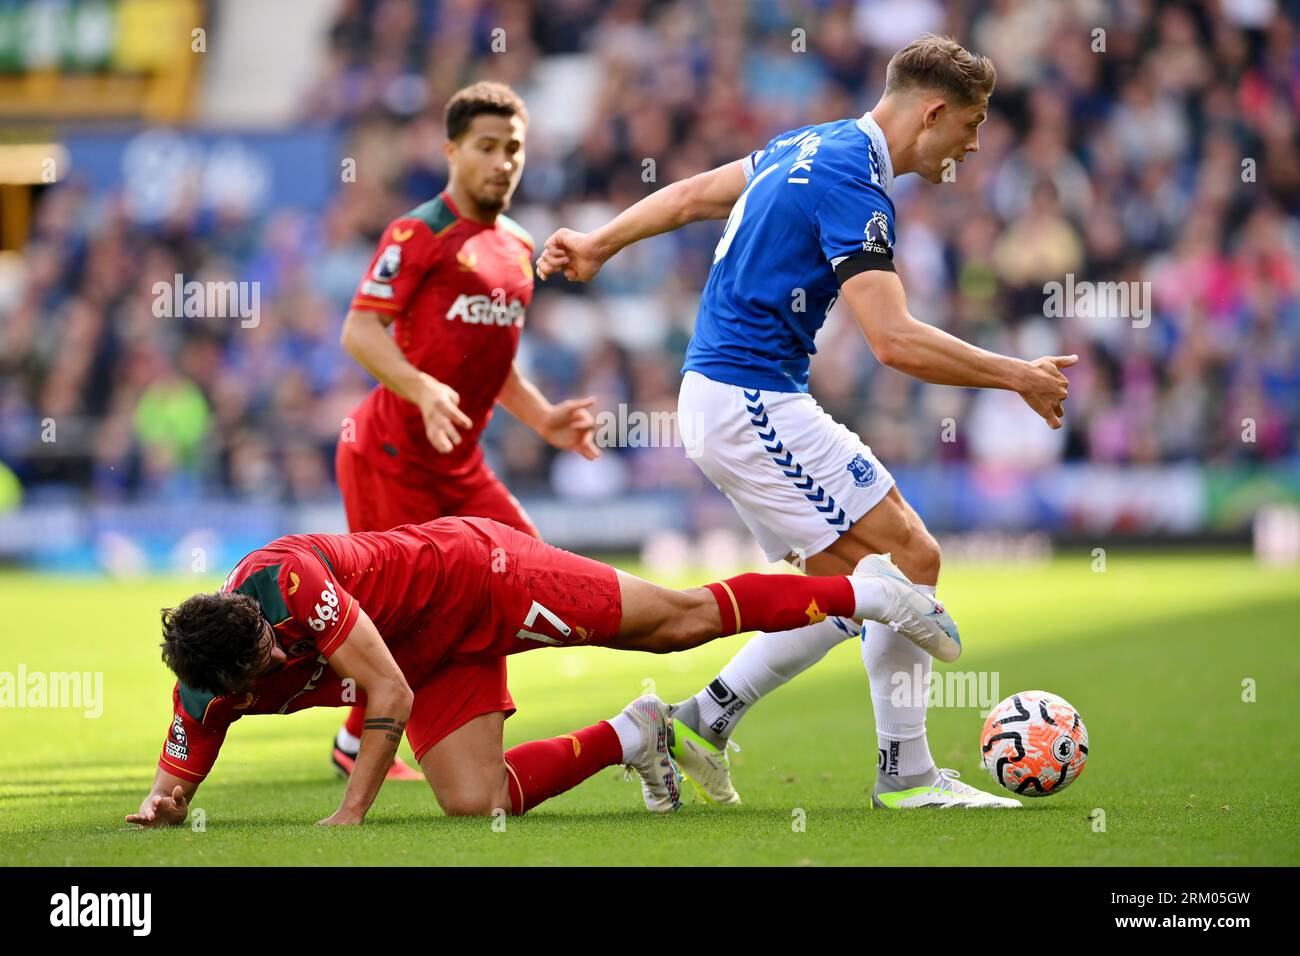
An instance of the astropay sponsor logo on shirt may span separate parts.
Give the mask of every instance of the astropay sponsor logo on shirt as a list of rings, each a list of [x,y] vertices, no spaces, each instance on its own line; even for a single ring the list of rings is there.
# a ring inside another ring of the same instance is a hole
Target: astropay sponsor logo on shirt
[[[525,306],[518,298],[507,301],[504,290],[497,288],[492,296],[460,294],[445,315],[448,321],[458,319],[466,324],[473,324],[522,327],[524,322]]]
[[[53,927],[77,928],[82,927],[130,927],[134,936],[146,936],[151,933],[152,895],[147,892],[125,893],[82,893],[78,885],[73,885],[68,893],[56,893],[50,899],[51,906],[50,923]]]

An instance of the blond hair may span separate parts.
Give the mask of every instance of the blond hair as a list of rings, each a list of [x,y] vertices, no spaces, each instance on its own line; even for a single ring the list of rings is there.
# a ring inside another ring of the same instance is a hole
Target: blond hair
[[[885,95],[908,90],[921,89],[942,92],[962,105],[970,105],[991,94],[996,81],[996,71],[989,57],[972,54],[950,37],[926,34],[898,51],[891,59],[887,68]]]

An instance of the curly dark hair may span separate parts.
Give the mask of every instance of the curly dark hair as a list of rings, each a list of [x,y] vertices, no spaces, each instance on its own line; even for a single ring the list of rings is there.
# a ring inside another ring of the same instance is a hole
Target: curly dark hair
[[[261,650],[264,621],[259,603],[252,597],[238,592],[226,593],[198,593],[175,607],[162,610],[163,639],[161,659],[182,683],[197,690],[218,695],[241,692],[263,663]]]
[[[519,115],[526,125],[528,116],[523,100],[513,89],[503,83],[484,81],[473,84],[458,91],[447,101],[445,114],[447,139],[456,141],[467,132],[474,117],[485,114],[507,117]]]

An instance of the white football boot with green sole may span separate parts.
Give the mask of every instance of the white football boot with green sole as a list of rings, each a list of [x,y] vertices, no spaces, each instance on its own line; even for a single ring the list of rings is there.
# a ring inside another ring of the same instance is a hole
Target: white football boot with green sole
[[[953,808],[962,809],[1012,809],[1021,807],[1021,801],[981,791],[959,780],[959,773],[946,768],[938,768],[935,780],[929,785],[891,791],[881,789],[881,779],[888,781],[888,777],[878,777],[872,800],[873,807],[889,809]]]
[[[719,749],[681,721],[675,719],[671,721],[670,754],[685,778],[690,781],[696,794],[706,802],[723,806],[736,806],[741,804],[740,796],[732,786],[727,748]],[[739,746],[728,741],[728,748],[739,750]]]

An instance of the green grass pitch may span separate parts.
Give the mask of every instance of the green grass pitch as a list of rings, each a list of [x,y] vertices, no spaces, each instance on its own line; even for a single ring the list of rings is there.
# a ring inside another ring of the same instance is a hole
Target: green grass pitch
[[[961,625],[967,651],[958,663],[938,669],[997,673],[999,697],[1027,688],[1051,690],[1079,707],[1091,736],[1091,756],[1084,775],[1069,790],[1012,812],[883,812],[868,808],[876,745],[858,644],[851,640],[752,711],[736,733],[735,780],[746,804],[731,812],[689,802],[679,814],[654,818],[641,809],[639,787],[612,769],[497,831],[487,819],[444,819],[424,783],[386,784],[362,829],[321,829],[312,824],[333,811],[342,788],[326,763],[328,746],[342,710],[246,718],[233,728],[215,770],[193,803],[204,811],[204,830],[139,831],[121,822],[147,791],[168,720],[171,682],[157,656],[157,610],[215,580],[84,581],[15,573],[0,574],[0,671],[103,671],[103,715],[93,720],[73,710],[0,708],[0,863],[9,865],[712,864],[894,865],[898,864],[1293,865],[1300,863],[1296,726],[1300,657],[1296,648],[1300,579],[1293,570],[1268,570],[1237,554],[1154,556],[1111,551],[1104,573],[1093,572],[1090,555],[1065,555],[1043,565],[953,565],[945,569],[942,595]],[[511,685],[520,711],[506,726],[507,744],[562,733],[609,716],[648,688],[672,702],[698,690],[741,645],[733,638],[686,654],[657,657],[593,649],[539,650],[511,658]],[[982,788],[994,786],[978,761],[979,706],[931,708],[927,727],[936,758]]]

